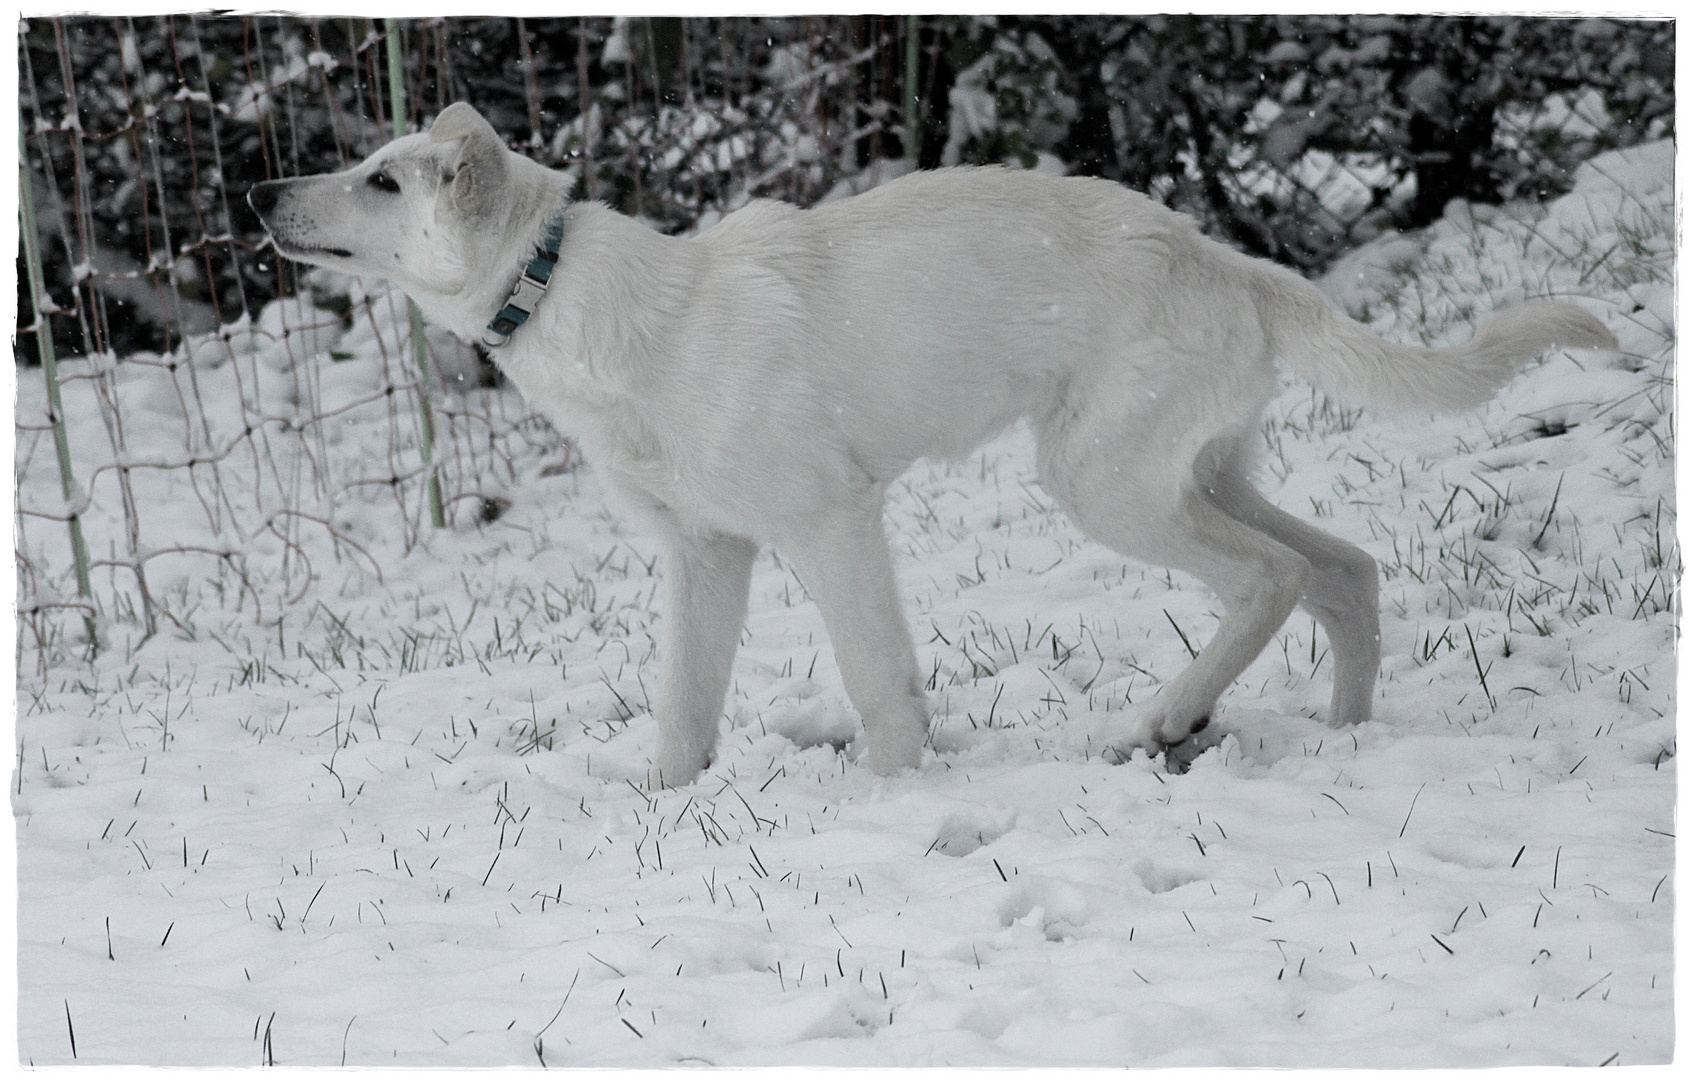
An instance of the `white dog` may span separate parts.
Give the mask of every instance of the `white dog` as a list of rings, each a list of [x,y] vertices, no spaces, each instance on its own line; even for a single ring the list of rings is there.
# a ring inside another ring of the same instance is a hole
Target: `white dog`
[[[1152,702],[1119,746],[1159,751],[1204,727],[1218,698],[1301,601],[1327,630],[1337,662],[1329,722],[1352,725],[1369,718],[1379,656],[1376,565],[1369,555],[1274,508],[1247,481],[1247,456],[1280,357],[1318,386],[1356,400],[1409,408],[1458,408],[1481,403],[1524,362],[1553,345],[1613,350],[1616,341],[1597,319],[1573,306],[1537,301],[1497,312],[1463,348],[1433,350],[1385,343],[1346,317],[1297,275],[1204,238],[1191,220],[1112,182],[985,168],[922,172],[813,210],[757,200],[691,239],[669,238],[597,204],[569,203],[570,180],[511,151],[482,116],[462,102],[443,110],[428,133],[399,138],[343,173],[259,184],[249,196],[283,256],[396,282],[434,322],[469,340],[487,338],[503,371],[657,527],[667,548],[655,784],[689,783],[711,760],[759,546],[778,546],[820,606],[847,692],[864,719],[870,764],[884,774],[919,764],[929,713],[883,530],[883,493],[920,456],[959,456],[1024,416],[1034,428],[1042,484],[1088,535],[1126,555],[1194,573],[1220,594],[1228,614],[1198,658]]]

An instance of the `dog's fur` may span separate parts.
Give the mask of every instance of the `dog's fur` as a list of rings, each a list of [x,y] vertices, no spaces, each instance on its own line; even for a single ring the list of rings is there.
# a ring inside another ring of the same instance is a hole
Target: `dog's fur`
[[[1295,274],[1203,238],[1191,220],[1112,182],[985,168],[923,172],[812,210],[758,200],[691,239],[669,238],[595,203],[568,206],[557,273],[536,312],[494,356],[507,375],[657,527],[667,548],[655,783],[687,784],[710,762],[746,606],[749,576],[761,544],[780,548],[820,606],[847,691],[865,722],[870,764],[884,774],[919,764],[929,714],[883,531],[883,493],[920,456],[959,456],[1022,417],[1033,425],[1042,484],[1088,535],[1127,555],[1194,573],[1221,594],[1228,615],[1196,660],[1146,708],[1119,748],[1161,749],[1204,727],[1218,697],[1301,601],[1327,630],[1336,659],[1330,723],[1351,725],[1369,718],[1379,656],[1376,565],[1368,554],[1276,509],[1247,483],[1248,453],[1280,356],[1319,387],[1353,399],[1406,408],[1460,408],[1482,402],[1523,363],[1553,345],[1614,349],[1615,340],[1595,318],[1572,306],[1538,301],[1497,312],[1464,347],[1436,350],[1393,345],[1368,334]],[[513,152],[470,106],[443,110],[430,132],[397,139],[357,166],[333,175],[260,184],[250,196],[283,256],[396,282],[435,323],[474,341],[503,301],[552,213],[567,202],[569,180]]]

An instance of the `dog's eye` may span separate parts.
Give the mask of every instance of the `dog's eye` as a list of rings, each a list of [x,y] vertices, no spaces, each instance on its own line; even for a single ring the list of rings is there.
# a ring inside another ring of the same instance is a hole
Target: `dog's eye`
[[[384,172],[378,171],[370,175],[366,181],[369,185],[379,190],[389,193],[399,193],[401,189],[398,183]]]

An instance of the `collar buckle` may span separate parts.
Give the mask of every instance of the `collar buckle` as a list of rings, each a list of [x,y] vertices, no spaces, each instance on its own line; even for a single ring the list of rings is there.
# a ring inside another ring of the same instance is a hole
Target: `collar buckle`
[[[561,211],[549,221],[543,241],[536,246],[533,257],[515,283],[504,305],[484,329],[482,340],[485,345],[496,348],[507,344],[512,334],[525,323],[544,296],[556,265],[563,229],[563,215]]]

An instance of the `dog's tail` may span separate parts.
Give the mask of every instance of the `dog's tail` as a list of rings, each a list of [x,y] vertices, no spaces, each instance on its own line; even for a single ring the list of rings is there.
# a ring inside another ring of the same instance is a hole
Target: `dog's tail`
[[[1344,398],[1397,409],[1463,409],[1483,403],[1524,364],[1552,347],[1617,350],[1617,340],[1596,317],[1570,304],[1536,300],[1501,309],[1482,322],[1467,345],[1442,349],[1398,345],[1381,339],[1344,314],[1309,282],[1282,268],[1254,261],[1253,286],[1260,318],[1273,350],[1313,383]]]

